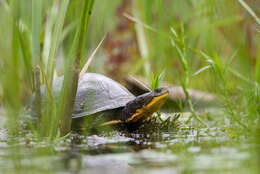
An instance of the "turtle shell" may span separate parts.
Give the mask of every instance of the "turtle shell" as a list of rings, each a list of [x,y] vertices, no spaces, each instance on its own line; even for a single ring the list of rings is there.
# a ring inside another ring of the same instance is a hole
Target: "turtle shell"
[[[135,98],[135,96],[127,90],[127,89],[117,82],[103,75],[95,73],[85,73],[82,77],[78,83],[78,87],[76,95],[76,98],[74,106],[74,111],[72,117],[75,118],[81,117],[97,113],[98,112],[124,107],[127,103]],[[62,87],[63,80],[63,76],[54,80],[53,85],[53,93],[55,97],[57,97]],[[42,87],[42,93],[44,90]]]

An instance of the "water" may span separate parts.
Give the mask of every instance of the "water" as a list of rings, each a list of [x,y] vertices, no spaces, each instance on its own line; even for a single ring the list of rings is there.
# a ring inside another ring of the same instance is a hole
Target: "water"
[[[250,151],[252,145],[248,144],[244,139],[235,140],[228,137],[221,129],[213,127],[209,129],[204,128],[196,129],[189,128],[185,125],[181,125],[176,129],[156,129],[150,128],[154,131],[132,133],[128,133],[116,131],[104,132],[98,135],[80,135],[76,133],[72,134],[69,138],[58,140],[51,144],[46,141],[36,141],[28,131],[23,138],[19,138],[15,144],[9,143],[5,128],[0,128],[0,169],[1,173],[53,173],[62,174],[73,173],[77,174],[86,173],[118,174],[131,173],[161,173],[177,173],[251,173],[252,169],[252,157]]]

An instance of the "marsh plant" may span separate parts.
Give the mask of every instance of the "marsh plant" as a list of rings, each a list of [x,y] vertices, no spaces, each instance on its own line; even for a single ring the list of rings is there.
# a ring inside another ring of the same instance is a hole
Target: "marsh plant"
[[[7,120],[9,131],[11,136],[18,136],[20,126],[18,121],[25,105],[30,99],[30,95],[34,96],[33,103],[31,103],[34,107],[34,114],[38,121],[36,124],[30,124],[37,135],[41,137],[48,137],[51,139],[59,134],[63,136],[70,132],[71,122],[71,115],[73,110],[74,100],[76,93],[79,73],[81,69],[80,63],[86,55],[85,47],[87,40],[87,30],[94,3],[94,0],[80,1],[61,0],[49,1],[38,0],[26,1],[13,0],[15,1],[1,1],[1,26],[5,25],[1,31],[1,59],[1,84],[3,91],[3,102],[6,110],[8,121]],[[57,69],[57,61],[64,63],[60,65],[64,74],[64,78],[62,90],[59,96],[54,96],[52,89],[53,80],[60,74]],[[45,89],[40,89],[43,84]],[[44,94],[41,90],[45,90]]]

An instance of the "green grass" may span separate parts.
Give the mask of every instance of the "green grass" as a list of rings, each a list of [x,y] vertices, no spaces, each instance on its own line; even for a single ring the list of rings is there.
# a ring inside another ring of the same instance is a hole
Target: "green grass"
[[[153,90],[160,87],[163,80],[165,76],[165,71],[163,71],[159,74],[153,74],[152,72],[151,77],[151,84],[150,82],[151,86],[152,91]],[[158,116],[161,121],[162,121],[161,114],[160,115],[160,110],[158,110],[157,113]]]
[[[87,41],[86,37],[87,29],[94,3],[94,0],[73,2],[69,0],[61,1],[50,1],[34,0],[30,4],[29,2],[11,1],[3,1],[0,7],[3,11],[0,18],[5,20],[6,25],[0,34],[6,38],[1,41],[1,57],[3,57],[1,62],[2,72],[8,72],[1,75],[1,86],[3,90],[3,99],[5,108],[8,114],[8,125],[11,135],[18,135],[19,129],[19,119],[25,105],[27,105],[31,94],[35,92],[35,100],[34,102],[36,115],[39,121],[37,125],[33,125],[32,129],[36,131],[35,133],[41,137],[48,137],[52,139],[58,135],[65,135],[70,131],[71,115],[73,108],[68,106],[73,106],[74,98],[76,93],[78,76],[80,71],[80,64],[81,60],[85,55],[85,44]],[[52,82],[56,75],[56,61],[63,58],[64,66],[64,87],[57,103],[54,99],[51,86]],[[71,51],[64,53],[61,58],[57,53],[66,46]],[[44,97],[40,92],[40,85],[46,85]],[[45,98],[43,104],[41,98]],[[71,18],[76,19],[80,20],[71,20]]]

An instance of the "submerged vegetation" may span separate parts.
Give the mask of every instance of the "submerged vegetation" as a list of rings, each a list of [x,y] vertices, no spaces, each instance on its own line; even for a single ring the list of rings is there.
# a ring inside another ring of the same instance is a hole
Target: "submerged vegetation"
[[[13,0],[0,0],[0,129],[0,145],[7,149],[4,154],[0,149],[0,172],[6,157],[10,161],[3,170],[12,173],[25,170],[23,155],[45,157],[52,159],[54,155],[59,156],[67,168],[71,159],[76,159],[77,163],[81,163],[77,155],[81,152],[87,156],[108,153],[123,154],[143,150],[136,163],[130,160],[134,167],[139,168],[138,172],[142,173],[146,166],[152,165],[154,168],[173,167],[181,173],[186,173],[203,170],[194,160],[198,151],[201,160],[204,152],[213,160],[218,159],[216,149],[236,149],[237,154],[242,151],[248,154],[243,170],[236,171],[240,164],[239,159],[230,166],[237,172],[257,173],[260,160],[260,86],[260,1],[231,0],[175,0],[121,0],[102,1],[88,0],[33,0],[29,1]],[[151,81],[151,89],[158,88],[163,81],[181,86],[185,95],[185,102],[179,100],[177,109],[166,103],[166,107],[140,128],[139,133],[113,133],[113,130],[100,130],[103,134],[97,138],[101,143],[91,144],[93,136],[75,134],[70,131],[73,108],[80,72],[95,49],[104,35],[104,41],[91,63],[88,71],[101,73],[123,83],[123,78],[131,74],[142,76]],[[210,92],[217,97],[217,106],[201,108],[190,97],[189,88]],[[53,95],[52,86],[55,78],[64,75],[62,90],[58,96]],[[148,161],[161,153],[165,162]],[[53,168],[48,166],[41,171],[52,172]],[[27,146],[33,147],[36,152],[28,151]],[[229,172],[221,162],[219,168],[223,167],[223,171]],[[62,157],[64,151],[70,151],[68,156]],[[176,159],[172,154],[184,156]],[[40,165],[40,160],[36,159],[35,165]],[[155,151],[146,154],[149,148]],[[124,159],[128,158],[123,155],[118,157]],[[32,172],[38,169],[31,168]],[[229,152],[231,156],[236,153]],[[45,165],[51,166],[51,162]]]

